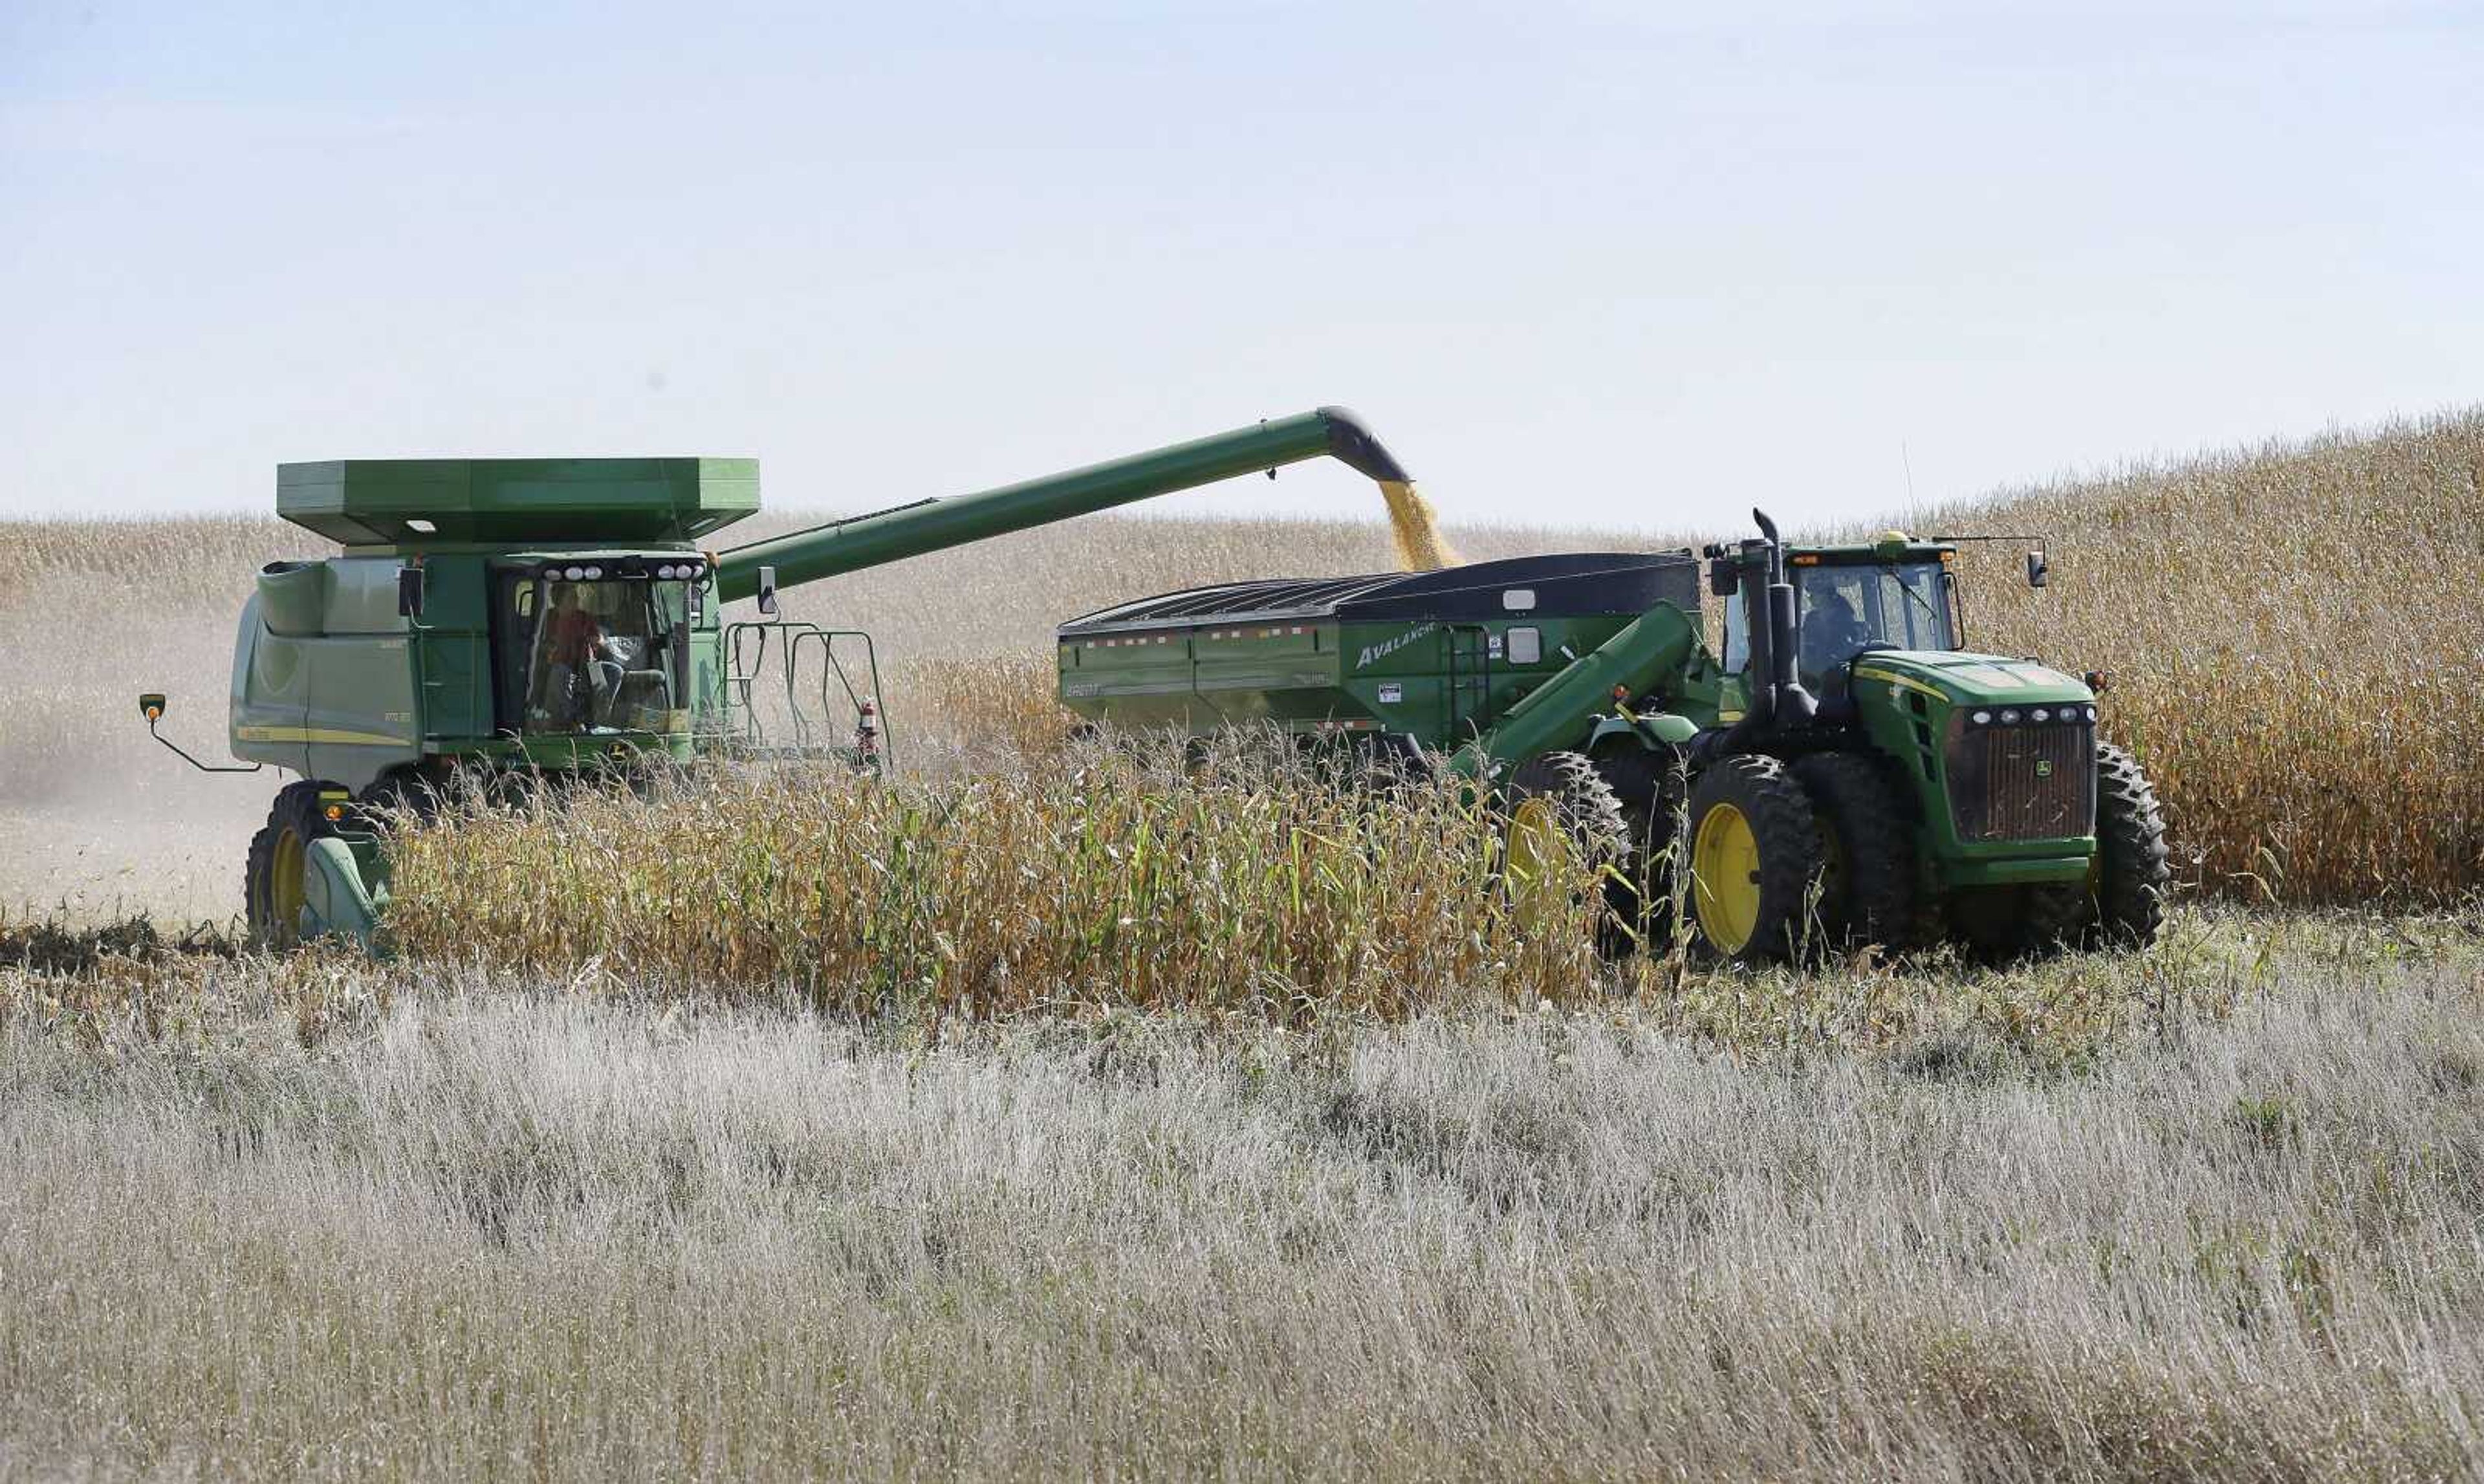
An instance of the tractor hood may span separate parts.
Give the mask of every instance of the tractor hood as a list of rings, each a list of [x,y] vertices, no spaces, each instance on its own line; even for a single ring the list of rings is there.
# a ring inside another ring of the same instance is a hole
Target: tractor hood
[[[1857,683],[1876,682],[1929,693],[1954,704],[2034,705],[2092,702],[2094,696],[2081,680],[2023,659],[1946,651],[1871,650],[1854,658],[1852,674]]]

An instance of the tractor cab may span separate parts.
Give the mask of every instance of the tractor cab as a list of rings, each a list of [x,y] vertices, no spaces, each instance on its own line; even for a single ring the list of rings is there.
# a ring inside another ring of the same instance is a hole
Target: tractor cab
[[[1957,547],[1947,542],[1920,541],[1892,531],[1876,543],[1812,547],[1792,551],[1783,558],[1796,605],[1796,673],[1808,691],[1835,707],[1850,696],[1852,666],[1874,652],[1955,652],[1962,646],[1962,608],[1953,574]],[[1746,542],[1735,548],[1709,547],[1713,590],[1725,597],[1721,659],[1728,672],[1747,672],[1751,659],[1768,648],[1765,611],[1756,611],[1764,632],[1752,633],[1753,608],[1744,596],[1766,590],[1766,543]]]

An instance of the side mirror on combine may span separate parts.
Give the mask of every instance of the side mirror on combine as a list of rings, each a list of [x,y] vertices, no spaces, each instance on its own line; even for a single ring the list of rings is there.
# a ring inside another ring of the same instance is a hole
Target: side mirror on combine
[[[400,616],[411,619],[419,618],[423,611],[425,589],[423,569],[418,565],[410,565],[400,569],[397,578],[397,606]]]
[[[764,565],[758,568],[757,603],[759,610],[763,615],[775,616],[779,610],[777,592],[777,572],[775,567]]]
[[[138,697],[141,711],[149,730],[150,737],[193,768],[202,772],[256,772],[265,765],[256,762],[243,767],[205,765],[156,731],[157,725],[168,710],[168,699],[165,693],[148,692]]]
[[[1722,555],[1712,557],[1710,564],[1710,590],[1713,595],[1721,597],[1732,596],[1739,588],[1739,568],[1734,558]]]
[[[2028,584],[2033,589],[2040,589],[2046,586],[2048,575],[2048,566],[2045,554],[2042,551],[2032,551],[2027,553],[2026,560]]]

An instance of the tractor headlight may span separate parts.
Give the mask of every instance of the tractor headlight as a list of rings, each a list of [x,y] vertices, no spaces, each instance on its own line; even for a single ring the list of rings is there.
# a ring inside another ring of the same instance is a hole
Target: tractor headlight
[[[2004,709],[1999,714],[1999,721],[2005,725],[2014,725],[2019,722],[2021,714],[2015,709]]]
[[[1980,710],[1973,713],[1971,718],[1972,722],[1979,726],[1990,725],[1994,719],[1992,712],[1986,710]]]

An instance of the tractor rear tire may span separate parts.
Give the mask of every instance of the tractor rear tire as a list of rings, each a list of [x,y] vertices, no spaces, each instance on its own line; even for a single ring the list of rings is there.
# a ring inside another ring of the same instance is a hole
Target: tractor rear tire
[[[326,817],[322,792],[326,786],[311,780],[286,785],[272,803],[267,823],[254,836],[247,857],[245,875],[246,922],[254,946],[282,953],[300,946],[299,914],[304,903],[309,843],[337,833],[335,824]]]
[[[1827,943],[1838,948],[1876,944],[1894,954],[1914,947],[1919,930],[1920,890],[1913,821],[1891,771],[1875,756],[1856,751],[1810,754],[1796,761],[1790,769],[1811,799],[1822,835],[1823,867],[1820,915]]]
[[[1603,898],[1596,915],[1598,946],[1608,954],[1617,948],[1616,893],[1622,894],[1621,910],[1630,910],[1634,898],[1623,870],[1630,857],[1631,831],[1623,802],[1593,762],[1573,751],[1553,751],[1538,756],[1516,769],[1501,789],[1505,815],[1503,888],[1520,922],[1531,930],[1547,927],[1577,906],[1579,898],[1563,884],[1568,873],[1558,851],[1575,851],[1575,864],[1601,877]]]
[[[2153,943],[2162,929],[2171,876],[2163,815],[2148,779],[2133,757],[2120,747],[2099,742],[2096,747],[2097,785],[2095,831],[2098,850],[2091,884],[2094,910],[2086,935],[2089,946],[2145,948]]]
[[[1811,942],[1809,916],[1823,865],[1820,832],[1810,798],[1781,762],[1768,756],[1730,757],[1704,769],[1691,792],[1689,802],[1689,908],[1702,944],[1722,958],[1749,964],[1794,959]]]

